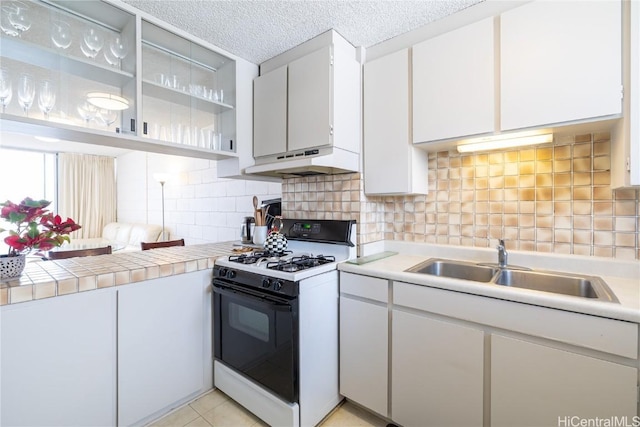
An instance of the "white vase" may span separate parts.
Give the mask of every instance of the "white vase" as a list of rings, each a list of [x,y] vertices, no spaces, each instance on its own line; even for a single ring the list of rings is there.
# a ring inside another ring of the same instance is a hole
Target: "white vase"
[[[0,280],[2,280],[20,276],[24,270],[26,259],[26,255],[11,256],[5,255],[0,255]]]

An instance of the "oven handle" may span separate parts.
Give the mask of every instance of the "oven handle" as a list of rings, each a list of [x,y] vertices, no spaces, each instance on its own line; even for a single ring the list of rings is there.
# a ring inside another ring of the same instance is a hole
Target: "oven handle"
[[[285,312],[288,311],[293,311],[290,303],[267,296],[259,296],[244,289],[240,289],[234,286],[220,281],[214,280],[213,283],[213,292],[223,295],[230,296],[236,296],[240,295],[245,298],[249,299],[254,303],[264,308],[272,310]]]

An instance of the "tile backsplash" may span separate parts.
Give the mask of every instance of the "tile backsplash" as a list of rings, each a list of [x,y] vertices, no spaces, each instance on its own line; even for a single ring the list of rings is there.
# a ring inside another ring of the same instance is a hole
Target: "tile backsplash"
[[[553,144],[488,153],[460,154],[456,151],[429,153],[428,196],[365,196],[361,174],[348,174],[285,179],[282,186],[283,214],[290,218],[331,219],[356,219],[359,225],[358,245],[386,239],[482,247],[493,247],[499,238],[507,239],[507,249],[632,259],[640,259],[640,189],[610,189],[611,145],[608,132],[557,137]]]

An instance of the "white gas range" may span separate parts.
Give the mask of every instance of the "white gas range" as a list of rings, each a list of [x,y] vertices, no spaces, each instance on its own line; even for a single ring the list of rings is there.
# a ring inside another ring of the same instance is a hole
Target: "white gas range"
[[[270,425],[287,426],[312,426],[320,422],[341,400],[338,389],[338,263],[356,257],[356,224],[352,221],[310,220],[284,220],[282,231],[288,239],[288,252],[280,254],[257,252],[220,258],[215,262],[213,283],[214,305],[214,384],[224,392]]]

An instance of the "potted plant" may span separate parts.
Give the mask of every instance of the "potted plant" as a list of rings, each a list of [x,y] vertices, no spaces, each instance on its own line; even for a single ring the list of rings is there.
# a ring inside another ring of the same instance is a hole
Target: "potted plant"
[[[26,255],[33,251],[41,252],[46,251],[70,241],[68,234],[82,227],[69,218],[64,222],[59,215],[55,215],[46,209],[52,202],[45,200],[34,200],[28,197],[18,204],[8,201],[1,203],[0,218],[15,226],[15,229],[7,230],[0,228],[0,233],[8,231],[9,235],[3,240],[9,247],[9,254],[0,256],[0,279],[19,276],[24,268]]]

